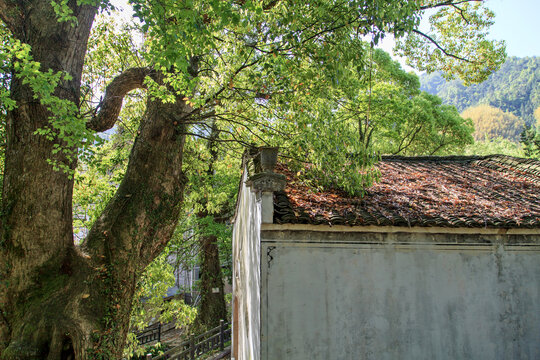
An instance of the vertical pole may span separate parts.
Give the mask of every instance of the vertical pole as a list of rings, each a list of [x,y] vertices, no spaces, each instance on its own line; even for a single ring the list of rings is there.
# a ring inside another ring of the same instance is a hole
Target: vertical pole
[[[224,321],[222,318],[220,321],[220,350],[224,351]]]
[[[158,336],[157,341],[160,342],[161,340],[161,323],[159,323],[158,326]]]
[[[192,335],[190,338],[190,360],[195,360],[195,335]]]

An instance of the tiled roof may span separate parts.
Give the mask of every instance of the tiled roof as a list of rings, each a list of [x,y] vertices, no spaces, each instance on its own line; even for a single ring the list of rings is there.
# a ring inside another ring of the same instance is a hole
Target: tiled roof
[[[362,226],[371,225],[466,227],[512,228],[540,228],[540,161],[493,155],[494,156],[412,157],[385,157],[376,165],[380,171],[380,181],[368,188],[365,197],[351,197],[338,190],[317,191],[309,187],[284,166],[280,165],[276,171],[287,175],[287,185],[284,191],[274,194],[274,223],[285,223],[322,224]]]

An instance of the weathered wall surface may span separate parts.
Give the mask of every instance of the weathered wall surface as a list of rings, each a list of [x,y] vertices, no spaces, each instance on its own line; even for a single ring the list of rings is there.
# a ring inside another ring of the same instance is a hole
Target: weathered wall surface
[[[540,359],[540,235],[486,235],[382,234],[326,233],[264,231],[262,235],[261,359],[378,359]]]
[[[245,184],[245,174],[242,187],[238,201],[238,208],[233,235],[233,307],[234,311],[233,318],[233,355],[238,360],[244,360],[259,359],[260,345],[260,235],[261,213],[261,203]]]

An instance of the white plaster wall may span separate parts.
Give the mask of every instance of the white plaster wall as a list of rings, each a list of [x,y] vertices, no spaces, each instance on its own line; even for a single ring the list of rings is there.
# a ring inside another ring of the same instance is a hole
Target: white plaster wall
[[[357,242],[335,240],[326,243],[322,236],[310,242],[309,233],[302,241],[289,241],[262,237],[262,313],[261,358],[269,360],[328,359],[430,359],[540,359],[540,248],[537,236],[535,243],[522,246],[449,244],[434,244],[423,235],[415,235],[406,244]]]
[[[233,354],[237,351],[238,356],[235,360],[258,360],[260,352],[260,237],[261,215],[261,203],[255,194],[245,184],[247,171],[245,170],[238,202],[238,207],[233,234],[233,301],[237,302],[235,307],[238,311],[237,318],[239,322],[233,325],[233,335],[236,331],[238,335],[238,343],[233,342]]]

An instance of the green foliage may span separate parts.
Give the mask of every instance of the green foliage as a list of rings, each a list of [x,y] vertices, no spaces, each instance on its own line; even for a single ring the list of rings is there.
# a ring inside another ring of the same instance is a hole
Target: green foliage
[[[122,108],[115,131],[109,135],[100,136],[90,149],[88,156],[81,156],[75,176],[74,195],[73,199],[74,209],[73,226],[75,236],[79,242],[83,241],[87,231],[98,217],[114,194],[124,175],[127,165],[127,161],[137,133],[138,124],[144,113],[146,96],[141,91],[134,91],[127,95],[124,99]],[[133,26],[125,24],[119,24],[104,16],[99,16],[95,24],[89,40],[87,55],[85,59],[84,70],[82,78],[82,111],[90,112],[93,106],[94,99],[105,91],[106,81],[128,68],[140,64],[137,45],[132,42]]]
[[[79,242],[83,242],[87,231],[98,217],[114,194],[121,181],[127,165],[127,160],[133,141],[133,135],[125,127],[119,127],[109,140],[104,142],[102,146],[95,150],[94,156],[79,162],[79,166],[75,176],[74,194],[73,201],[74,205],[73,218],[73,226],[75,236]]]
[[[181,300],[175,298],[165,301],[164,298],[169,288],[175,286],[175,276],[173,272],[173,268],[167,260],[170,249],[164,252],[149,265],[145,270],[138,284],[138,290],[134,298],[134,302],[131,314],[130,328],[131,332],[127,346],[124,351],[126,356],[137,355],[144,355],[145,347],[138,346],[134,333],[143,329],[151,322],[159,321],[165,323],[175,320],[177,327],[189,326],[195,319],[197,312],[195,308],[187,305]]]
[[[148,345],[141,347],[141,350],[136,352],[126,353],[131,355],[128,360],[145,360],[148,354],[152,354],[152,357],[156,357],[163,354],[165,351],[169,350],[169,346],[159,343],[152,345]],[[128,343],[132,342],[131,336],[135,336],[131,332],[128,336]]]
[[[449,154],[464,155],[486,155],[499,154],[512,156],[517,157],[524,157],[525,155],[523,149],[521,145],[517,143],[501,137],[495,138],[476,141],[472,144],[465,147],[462,151],[452,152]]]
[[[96,105],[95,101],[101,97],[105,91],[106,86],[110,80],[124,71],[132,67],[141,67],[147,65],[144,61],[141,53],[143,44],[141,41],[142,36],[139,32],[139,26],[132,23],[118,22],[119,13],[113,12],[113,16],[100,15],[96,20],[92,29],[88,43],[88,51],[86,55],[85,60],[82,82],[83,103],[83,110],[91,113]],[[136,98],[143,103],[139,105],[144,108],[145,104],[139,93]],[[133,98],[133,93],[129,93],[128,98]]]
[[[375,52],[376,75],[373,80],[373,84],[370,93],[360,92],[361,99],[356,109],[363,109],[364,113],[370,113],[373,131],[373,146],[378,153],[387,154],[418,155],[437,154],[459,148],[471,142],[472,125],[467,121],[461,118],[453,106],[443,105],[438,97],[420,91],[418,77],[414,74],[403,71],[397,62],[377,60],[382,57],[383,51]],[[366,109],[362,104],[371,104],[370,108]],[[387,53],[382,58],[389,58]]]
[[[523,151],[525,156],[532,158],[540,159],[540,127],[532,128],[534,127],[526,127],[521,134],[520,141],[523,146]]]
[[[536,120],[536,128],[539,129],[540,129],[540,106],[539,106],[535,109],[534,113],[534,117]]]
[[[91,145],[101,139],[87,129],[85,121],[81,115],[78,108],[72,101],[58,97],[55,93],[56,89],[63,84],[72,80],[71,75],[65,72],[55,72],[50,69],[41,69],[40,62],[34,61],[31,51],[30,46],[12,37],[2,25],[0,32],[1,39],[0,50],[0,62],[5,68],[9,68],[15,77],[21,79],[23,84],[28,85],[34,94],[34,99],[38,100],[52,114],[49,118],[48,124],[36,130],[35,134],[43,136],[48,140],[55,142],[51,155],[61,153],[71,162],[78,156],[87,156],[91,151]],[[6,87],[0,90],[0,100],[5,111],[13,109],[16,105],[9,97],[9,92]],[[52,157],[47,160],[57,170],[64,171],[72,176],[73,172],[66,163],[57,160]]]
[[[524,125],[523,121],[511,113],[503,111],[494,107],[487,105],[479,105],[465,110],[462,114],[463,118],[471,118],[475,129],[474,137],[477,140],[489,139],[499,137],[514,141],[518,141]]]
[[[72,26],[77,26],[77,17],[73,15],[73,11],[69,4],[69,0],[50,0],[50,3],[57,17],[58,22],[70,22]],[[114,10],[114,6],[110,2],[109,0],[77,0],[77,5],[85,5],[98,6],[102,10],[107,11]]]
[[[236,196],[241,175],[241,159],[242,149],[239,145],[226,142],[231,137],[228,133],[217,127],[218,125],[214,122],[213,129],[198,128],[200,135],[204,137],[208,129],[210,138],[202,138],[190,135],[186,140],[185,150],[187,154],[192,154],[184,164],[184,170],[189,180],[183,207],[185,211],[181,228],[184,233],[192,234],[191,242],[197,242],[204,237],[213,236],[217,238],[220,260],[222,266],[223,276],[231,281],[232,271],[231,257],[232,253],[232,227],[228,220],[233,216],[236,202]],[[223,148],[223,141],[229,144],[227,148]]]
[[[184,171],[189,179],[184,202],[185,207],[194,213],[204,212],[213,215],[218,215],[224,213],[230,213],[236,201],[235,197],[241,172],[240,161],[241,147],[234,145],[236,149],[222,149],[214,160],[207,146],[207,140],[191,136],[186,139],[185,150],[187,154],[192,154],[184,164]],[[227,139],[219,138],[218,141]],[[205,131],[200,129],[201,132]]]
[[[84,109],[90,110],[81,115],[77,106],[69,101],[49,96],[60,83],[68,80],[67,74],[41,72],[35,63],[31,75],[23,75],[41,100],[57,115],[37,133],[59,141],[56,151],[61,151],[73,158],[100,138],[86,131],[85,124],[92,108],[91,104],[110,78],[129,66],[151,66],[164,74],[164,85],[147,78],[146,84],[149,96],[170,103],[179,93],[194,110],[190,121],[196,123],[212,112],[216,112],[218,120],[247,130],[238,135],[230,128],[235,140],[248,143],[281,143],[263,131],[275,130],[271,120],[299,114],[307,106],[326,106],[325,110],[315,109],[323,116],[333,116],[338,95],[355,104],[364,115],[363,124],[357,126],[361,141],[353,141],[353,124],[333,124],[329,133],[345,135],[342,148],[333,146],[334,150],[313,160],[313,164],[329,164],[318,174],[338,173],[343,164],[350,164],[342,181],[351,183],[345,186],[351,189],[364,186],[372,180],[370,167],[377,158],[370,122],[385,105],[383,95],[393,92],[392,87],[401,84],[390,83],[369,87],[369,102],[365,98],[368,69],[365,65],[368,47],[361,40],[369,36],[374,45],[388,33],[398,38],[415,37],[421,14],[430,7],[437,8],[437,13],[431,16],[432,30],[441,36],[437,40],[451,52],[469,58],[481,59],[482,65],[445,57],[422,42],[406,40],[402,48],[413,60],[424,59],[417,65],[431,69],[437,67],[456,74],[468,81],[479,81],[497,68],[505,53],[497,43],[485,40],[485,30],[492,22],[492,13],[479,4],[462,4],[461,8],[442,6],[433,1],[421,4],[416,1],[351,1],[345,2],[321,1],[316,3],[247,1],[243,2],[154,0],[140,1],[132,0],[131,4],[140,23],[121,30],[118,35],[110,31],[111,25],[104,21],[96,26],[89,44],[93,51],[89,52],[85,84],[101,82],[100,86],[86,86]],[[71,21],[73,26],[78,26],[66,0],[50,1],[59,21]],[[313,124],[298,118],[294,131],[328,127],[323,119]],[[257,108],[269,105],[259,99],[271,100],[273,108],[265,118],[255,115]],[[327,150],[324,135],[318,145],[315,132],[311,140],[314,152]],[[97,5],[106,10],[112,9],[108,1],[78,0],[79,4]],[[407,106],[406,93],[402,92],[394,104],[397,112]],[[143,32],[144,39],[141,47],[132,40],[130,30]],[[324,105],[323,94],[337,94],[329,106]],[[300,140],[294,140],[288,148],[295,149],[306,145]],[[396,73],[391,81],[414,81]],[[32,62],[29,58],[22,62],[24,70]],[[437,131],[427,131],[429,124],[422,128],[432,137]],[[402,151],[398,142],[397,149],[383,151]],[[392,131],[393,136],[399,136],[400,131]],[[310,101],[308,94],[319,98]]]
[[[540,159],[540,106],[535,109],[534,114],[536,121],[536,126],[526,126],[520,136],[520,142],[523,146],[524,154],[528,157]]]
[[[438,71],[431,74],[423,74],[420,78],[423,90],[440,97],[444,103],[456,106],[460,112],[480,104],[487,104],[513,114],[524,120],[527,125],[533,125],[539,117],[534,115],[534,110],[540,107],[540,57],[527,57],[523,58],[509,57],[499,70],[490,75],[486,81],[466,87],[459,80],[445,81]]]
[[[10,90],[11,72],[12,58],[8,55],[12,52],[11,48],[13,40],[9,32],[4,25],[0,23],[0,141],[0,187],[3,183],[3,177],[5,154],[6,144],[7,140],[6,135],[6,122],[7,112],[13,109],[17,105],[10,97]]]
[[[454,106],[442,105],[440,98],[420,91],[418,77],[411,73],[407,73],[382,50],[369,50],[364,56],[346,66],[342,65],[342,75],[332,87],[332,92],[328,93],[325,87],[312,84],[307,87],[301,83],[302,90],[294,92],[294,97],[283,99],[275,95],[265,103],[273,112],[266,118],[276,118],[274,125],[288,136],[280,137],[281,143],[274,136],[269,142],[282,145],[285,155],[310,163],[306,174],[315,184],[342,189],[353,194],[362,194],[362,189],[378,178],[371,166],[378,158],[378,154],[399,154],[410,155],[439,154],[460,149],[473,141],[471,134],[473,130],[472,123],[461,118]],[[324,76],[326,72],[304,63],[302,68],[296,71],[306,71],[321,82],[332,81]],[[284,108],[280,105],[289,101],[289,106]],[[304,169],[298,165],[297,170]]]
[[[3,24],[0,24],[0,60],[1,74],[0,81],[1,79],[0,94],[0,107],[3,119],[6,112],[12,109],[16,106],[15,102],[10,97],[9,85],[11,78],[10,76],[13,58],[12,54],[22,53],[18,56],[24,57],[24,50],[21,44],[13,39],[8,31]]]
[[[420,70],[424,70],[430,73],[442,68],[447,79],[460,78],[466,85],[481,82],[500,67],[506,57],[504,41],[488,41],[488,29],[493,24],[494,13],[487,8],[484,2],[465,2],[452,6],[440,7],[430,14],[429,18],[430,28],[428,34],[417,31],[408,33],[406,37],[398,41],[396,49],[399,54],[407,57],[408,64]],[[441,3],[435,0],[422,2],[427,6]],[[453,54],[458,56],[447,56]]]

